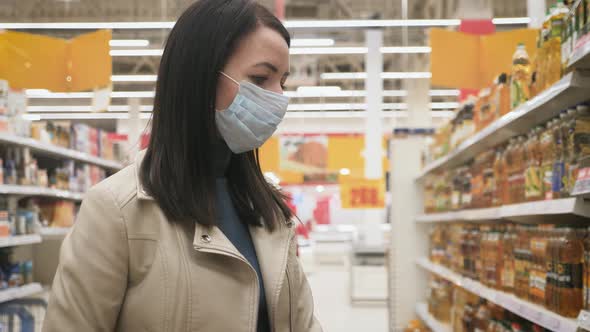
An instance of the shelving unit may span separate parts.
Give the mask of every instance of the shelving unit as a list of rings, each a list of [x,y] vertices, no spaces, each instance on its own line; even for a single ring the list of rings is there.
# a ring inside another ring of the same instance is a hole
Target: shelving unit
[[[585,44],[574,50],[570,58],[568,65],[569,68],[584,69],[590,69],[590,42],[586,42]]]
[[[590,222],[590,184],[584,187],[579,196],[552,200],[521,203],[481,209],[472,209],[440,213],[424,214],[424,177],[435,172],[461,166],[481,153],[507,141],[514,136],[526,134],[533,128],[557,116],[564,110],[590,99],[590,71],[585,69],[590,69],[590,46],[585,46],[576,51],[569,66],[576,68],[551,87],[466,140],[446,156],[431,163],[421,170],[422,151],[426,143],[426,138],[393,137],[390,150],[392,155],[404,158],[393,158],[391,165],[390,187],[393,188],[391,212],[392,237],[390,247],[390,309],[392,326],[399,328],[418,315],[435,331],[444,330],[444,326],[428,317],[424,307],[425,297],[424,291],[428,286],[428,272],[436,274],[471,292],[551,331],[570,332],[576,331],[578,324],[576,320],[563,317],[544,308],[520,299],[513,295],[486,287],[480,283],[463,277],[441,266],[432,263],[425,259],[429,251],[429,231],[432,224],[451,222],[477,223],[505,221],[526,223],[577,224]],[[409,309],[405,307],[411,303],[417,306]],[[590,312],[585,317],[590,322]],[[590,183],[590,168],[587,176]]]
[[[37,283],[32,283],[19,287],[11,288],[3,290],[0,290],[0,303],[11,301],[17,299],[28,297],[42,292],[43,290],[41,284]]]
[[[590,86],[590,73],[582,71],[573,71],[552,86],[515,110],[507,114],[460,144],[457,148],[444,157],[440,158],[425,167],[418,177],[420,179],[432,172],[444,168],[450,168],[458,166],[473,158],[479,154],[499,144],[507,141],[514,136],[525,134],[533,127],[544,123],[554,117],[559,115],[562,110],[589,99],[588,90]]]
[[[456,273],[442,266],[432,263],[427,258],[422,258],[417,261],[418,266],[447,280],[464,289],[504,308],[534,323],[552,331],[561,332],[575,332],[578,324],[576,320],[563,317],[535,304],[520,299],[513,295],[504,292],[489,288],[479,282],[463,277]]]
[[[417,316],[434,332],[452,332],[451,325],[440,322],[434,317],[429,313],[428,308],[426,303],[418,303],[415,309]]]
[[[5,133],[0,133],[0,144],[6,144],[19,146],[28,148],[37,153],[52,156],[66,158],[94,165],[102,167],[110,170],[117,171],[123,168],[123,164],[118,162],[101,158],[85,153],[74,150],[61,147],[46,143],[41,142],[31,138],[22,137]]]
[[[42,240],[41,236],[37,234],[31,234],[27,235],[20,235],[0,238],[0,248],[7,247],[11,247],[28,245],[33,244],[40,243]]]
[[[48,227],[44,227],[43,229],[42,227],[40,234],[43,239],[63,239],[69,232],[71,228],[68,227],[66,228]]]
[[[81,201],[83,198],[83,194],[81,193],[74,192],[43,187],[33,186],[7,185],[0,185],[0,194],[8,195],[21,196],[30,196],[47,197],[64,199],[76,201]]]
[[[590,219],[590,204],[588,204],[581,198],[566,198],[553,200],[530,202],[519,204],[505,205],[500,207],[457,211],[443,213],[423,214],[416,217],[415,221],[421,223],[460,222],[510,221],[529,223],[539,223],[546,222],[555,223],[556,218],[565,223],[574,223]]]

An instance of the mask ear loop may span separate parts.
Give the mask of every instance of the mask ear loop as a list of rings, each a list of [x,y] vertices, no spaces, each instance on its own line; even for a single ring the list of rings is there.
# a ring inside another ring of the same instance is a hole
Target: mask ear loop
[[[238,82],[234,79],[222,71],[218,72],[221,74],[232,81],[237,85],[239,86],[240,85],[239,82]]]

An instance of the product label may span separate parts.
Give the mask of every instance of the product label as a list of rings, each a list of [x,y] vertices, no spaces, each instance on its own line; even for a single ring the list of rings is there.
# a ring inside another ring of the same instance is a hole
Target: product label
[[[514,272],[512,264],[505,264],[502,273],[502,285],[505,287],[509,288],[513,288],[514,286]]]
[[[564,21],[561,19],[553,19],[551,22],[551,37],[560,37],[560,39],[562,35],[562,31],[564,27]]]
[[[583,289],[583,264],[571,264],[557,263],[558,283],[558,287],[565,288],[570,288]]]
[[[564,163],[561,161],[554,163],[554,166],[552,176],[552,191],[555,193],[560,193],[562,190],[564,186],[563,182],[563,178],[565,171]]]
[[[549,166],[545,166],[543,172],[544,176],[543,179],[543,187],[545,195],[545,199],[552,199],[553,197],[552,184],[553,186],[553,165]]]
[[[542,184],[542,180],[540,175],[539,168],[535,166],[531,166],[526,170],[525,175],[525,197],[528,198],[540,197],[541,195]]]
[[[546,275],[545,271],[535,269],[531,271],[529,279],[530,291],[531,294],[538,299],[544,301],[546,284]]]

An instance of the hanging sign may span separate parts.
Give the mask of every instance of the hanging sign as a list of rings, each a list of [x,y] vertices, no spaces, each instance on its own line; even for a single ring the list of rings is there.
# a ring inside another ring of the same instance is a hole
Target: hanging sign
[[[343,209],[370,209],[385,208],[385,185],[383,180],[369,180],[363,179],[361,180],[347,180],[340,183],[341,203]]]

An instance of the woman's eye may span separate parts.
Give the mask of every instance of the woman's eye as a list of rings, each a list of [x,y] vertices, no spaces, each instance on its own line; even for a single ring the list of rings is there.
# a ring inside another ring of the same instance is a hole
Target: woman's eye
[[[262,85],[267,81],[267,77],[261,76],[250,76],[251,81],[255,84],[258,85]]]

